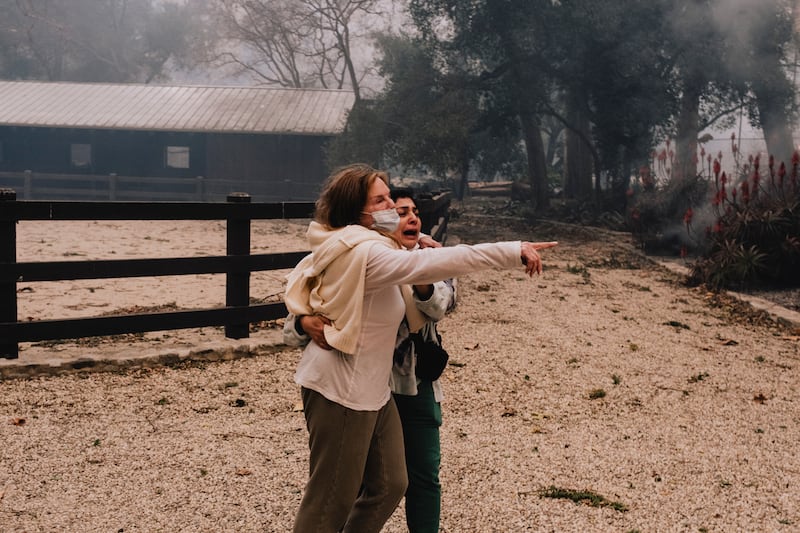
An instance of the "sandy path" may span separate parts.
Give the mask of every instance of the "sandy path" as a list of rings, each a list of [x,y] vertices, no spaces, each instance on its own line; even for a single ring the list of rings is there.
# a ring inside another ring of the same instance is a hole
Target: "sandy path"
[[[531,281],[518,272],[485,272],[460,279],[460,306],[442,322],[441,329],[452,363],[445,373],[442,482],[444,487],[443,532],[601,531],[796,531],[800,524],[800,426],[798,417],[800,352],[797,331],[786,330],[726,300],[675,285],[673,276],[634,253],[622,236],[596,230],[543,225],[529,231],[523,225],[465,215],[453,222],[451,232],[465,240],[503,235],[559,239],[563,245],[547,254],[545,275]],[[306,478],[306,435],[292,374],[298,355],[295,350],[263,350],[260,355],[231,361],[112,373],[91,373],[0,382],[0,531],[288,531]],[[596,507],[540,496],[547,487],[588,492],[617,505]],[[395,514],[384,531],[404,532],[402,507]],[[85,304],[87,290],[78,298],[62,292],[62,303]],[[214,239],[202,231],[193,247],[202,250]],[[302,228],[291,226],[286,234],[296,237]],[[183,288],[166,297],[179,301]],[[203,337],[187,341],[203,347]]]

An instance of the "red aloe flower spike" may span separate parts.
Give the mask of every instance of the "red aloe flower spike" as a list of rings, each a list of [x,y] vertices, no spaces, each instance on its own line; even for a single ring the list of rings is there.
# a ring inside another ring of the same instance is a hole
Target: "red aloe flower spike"
[[[773,166],[770,166],[769,171],[770,181],[770,185],[774,185],[775,170]]]
[[[721,169],[721,167],[720,163],[718,159],[715,159],[713,163],[713,171],[716,177],[718,177]]]
[[[727,176],[725,172],[723,172],[720,178],[723,188],[724,190],[724,186],[727,181]]]
[[[754,172],[753,177],[753,181],[752,194],[751,196],[753,200],[756,200],[758,193],[760,182],[760,174]]]
[[[680,256],[681,258],[685,258],[688,254],[688,251],[686,246],[684,245],[682,245],[680,249]]]
[[[750,197],[749,188],[749,184],[747,181],[743,181],[741,185],[742,200],[744,204],[750,203],[749,202]]]
[[[686,211],[684,215],[684,222],[687,226],[691,224],[693,215],[693,211],[691,207],[689,207]]]
[[[791,160],[791,161],[793,165],[798,165],[796,164],[800,163],[800,154],[796,149],[793,153]]]

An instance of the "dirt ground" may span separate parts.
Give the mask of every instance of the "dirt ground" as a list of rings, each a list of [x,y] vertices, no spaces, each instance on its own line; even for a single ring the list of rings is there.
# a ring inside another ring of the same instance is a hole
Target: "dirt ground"
[[[442,379],[446,393],[442,434],[443,532],[603,531],[796,531],[800,523],[799,392],[800,332],[733,298],[683,286],[677,276],[639,253],[625,234],[548,222],[529,223],[473,205],[450,223],[451,244],[500,239],[559,240],[561,246],[545,253],[545,273],[531,281],[520,271],[488,271],[459,278],[459,305],[439,326],[452,360]],[[306,433],[293,373],[299,352],[274,344],[276,329],[254,331],[248,347],[217,361],[207,360],[101,372],[80,371],[0,380],[0,531],[257,531],[288,532],[307,477]],[[177,280],[154,286],[115,287],[108,283],[31,286],[20,308],[32,316],[108,312],[134,305],[185,307],[219,299],[214,279]],[[72,237],[21,227],[21,253],[37,257],[92,254],[89,231],[114,244],[113,257],[159,252],[216,253],[221,228],[173,225],[147,228],[77,228]],[[113,353],[120,361],[163,351],[213,353],[225,340],[214,327],[135,338],[25,346],[20,361],[67,360]],[[262,249],[302,249],[303,223],[257,227],[253,245]],[[275,273],[252,283],[258,298],[279,294],[282,278]],[[402,504],[383,531],[405,532]]]

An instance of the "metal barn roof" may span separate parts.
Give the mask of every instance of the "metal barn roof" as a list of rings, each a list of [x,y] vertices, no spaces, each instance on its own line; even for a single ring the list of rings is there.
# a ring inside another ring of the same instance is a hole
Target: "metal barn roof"
[[[224,87],[44,82],[16,81],[0,81],[0,125],[65,128],[235,133],[329,135],[341,132],[354,101],[354,95],[351,91],[254,87]]]

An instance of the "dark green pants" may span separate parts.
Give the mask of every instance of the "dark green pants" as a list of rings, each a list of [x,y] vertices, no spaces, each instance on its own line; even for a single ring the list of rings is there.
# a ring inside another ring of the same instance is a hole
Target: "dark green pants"
[[[404,438],[406,463],[409,484],[406,493],[406,515],[407,525],[411,533],[437,533],[439,529],[441,498],[441,486],[439,480],[440,456],[440,438],[439,431],[442,421],[441,405],[435,401],[431,382],[424,381],[419,384],[417,397],[395,394],[394,398],[400,415]]]

